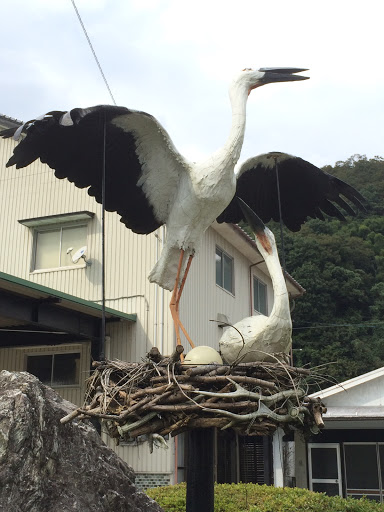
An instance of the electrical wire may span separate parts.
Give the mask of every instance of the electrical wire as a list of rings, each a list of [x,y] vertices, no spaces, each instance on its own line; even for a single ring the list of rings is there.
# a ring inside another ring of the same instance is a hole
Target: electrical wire
[[[384,325],[384,322],[366,322],[368,323],[350,324],[326,324],[314,326],[309,326],[293,327],[293,330],[316,329],[326,328],[343,327],[361,327],[370,328],[379,327]]]
[[[106,320],[106,312],[105,283],[105,199],[106,171],[106,115],[104,110],[103,123],[103,148],[102,171],[102,182],[101,186],[102,194],[102,208],[101,231],[101,242],[102,248],[101,263],[101,272],[102,304],[101,337],[99,351],[99,359],[104,362],[105,358]]]
[[[103,142],[102,177],[102,182],[101,186],[102,190],[102,199],[101,240],[102,248],[101,267],[102,309],[101,330],[99,352],[99,360],[105,360],[105,345],[106,325],[105,304],[106,300],[105,295],[105,193],[106,159],[106,117],[104,111],[103,124],[103,132],[102,136]],[[95,60],[105,84],[107,88],[114,105],[116,106],[116,102],[95,51],[74,0],[70,0],[73,6]]]
[[[105,75],[103,71],[100,63],[98,59],[95,51],[92,44],[87,32],[84,24],[81,17],[74,0],[70,0],[74,8],[79,21],[84,33],[95,60],[100,72],[105,84],[107,88],[114,105],[116,106],[116,102],[113,95]]]

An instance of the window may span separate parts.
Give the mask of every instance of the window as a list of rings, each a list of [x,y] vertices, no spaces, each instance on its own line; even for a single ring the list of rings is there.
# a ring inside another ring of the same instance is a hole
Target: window
[[[51,386],[79,385],[80,369],[80,353],[60,353],[62,354],[27,355],[27,371],[35,376],[44,384]]]
[[[254,276],[253,281],[253,288],[254,300],[253,304],[254,310],[264,315],[267,315],[267,286]]]
[[[344,459],[346,495],[360,500],[364,495],[368,499],[380,502],[383,501],[384,485],[383,479],[384,447],[383,443],[344,443]]]
[[[239,481],[243,482],[256,483],[261,485],[265,484],[270,485],[272,479],[270,474],[271,468],[268,462],[272,459],[271,446],[271,438],[267,436],[238,436],[239,446],[239,462],[240,476]]]
[[[73,212],[34,218],[19,220],[18,222],[24,226],[33,230],[33,237],[32,270],[38,270],[51,269],[70,266],[74,265],[72,258],[79,249],[87,245],[87,229],[88,223],[94,216],[94,212],[84,211]]]
[[[59,226],[52,228],[35,228],[34,233],[34,260],[33,269],[36,270],[69,266],[73,266],[72,256],[76,253],[77,250],[86,245],[87,231],[87,227],[84,223],[80,225]],[[67,251],[73,249],[69,252]]]
[[[218,247],[216,249],[216,284],[223,288],[231,293],[234,293],[233,280],[233,272],[234,274],[233,265],[234,259],[228,255]]]

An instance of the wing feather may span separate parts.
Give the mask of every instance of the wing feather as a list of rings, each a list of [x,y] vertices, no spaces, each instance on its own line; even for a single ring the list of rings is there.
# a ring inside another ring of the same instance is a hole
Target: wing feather
[[[341,220],[345,220],[342,210],[351,215],[355,215],[354,211],[345,200],[350,201],[359,209],[365,210],[363,204],[364,198],[351,186],[337,178],[325,172],[303,159],[286,154],[277,152],[260,155],[244,162],[239,171],[237,181],[236,195],[251,207],[264,222],[280,219],[275,161],[277,165],[281,202],[281,214],[283,222],[291,231],[298,231],[303,223],[310,217],[324,220],[323,213]],[[244,220],[242,212],[236,201],[234,199],[218,218],[218,222],[227,222],[236,223]]]
[[[157,120],[149,114],[120,107],[103,105],[84,109],[76,108],[69,112],[55,111],[25,124],[22,129],[14,129],[25,136],[16,147],[6,166],[25,167],[39,158],[55,171],[55,176],[60,179],[66,178],[80,188],[88,188],[88,193],[101,203],[101,186],[104,152],[104,122],[105,128],[106,210],[120,213],[122,222],[136,233],[150,233],[166,222],[169,210],[181,175],[187,167],[187,163],[177,151],[167,133]],[[0,134],[5,137],[12,137],[12,131],[6,130]]]

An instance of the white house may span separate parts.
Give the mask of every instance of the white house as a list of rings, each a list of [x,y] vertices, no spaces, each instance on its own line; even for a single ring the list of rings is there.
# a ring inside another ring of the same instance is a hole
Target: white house
[[[15,371],[28,370],[55,389],[65,398],[80,405],[84,395],[84,380],[89,374],[92,358],[97,359],[100,339],[101,296],[101,207],[84,190],[76,189],[69,181],[56,179],[52,170],[38,161],[22,170],[4,167],[16,143],[11,138],[0,142],[0,238],[2,246],[0,253],[0,368]],[[121,223],[117,214],[106,212],[106,357],[138,362],[154,345],[164,354],[172,353],[175,343],[174,329],[169,309],[170,293],[147,281],[147,275],[159,256],[166,235],[164,227],[147,236],[135,235]],[[267,314],[273,306],[273,290],[265,265],[253,241],[237,225],[216,224],[207,230],[200,252],[194,259],[180,306],[180,317],[196,345],[209,345],[217,349],[223,327],[219,321],[234,323],[251,314]],[[271,462],[261,463],[271,449],[270,441],[260,438],[239,438],[227,431],[217,433],[217,481],[249,480],[271,483]],[[171,449],[150,454],[146,443],[115,447],[105,439],[136,471],[138,484],[144,486],[173,483],[183,478],[183,437],[169,440]],[[287,275],[288,289],[293,298],[301,295],[304,289]],[[16,126],[19,122],[6,116],[0,116],[0,127]],[[86,246],[85,259],[72,260],[76,252]],[[247,466],[250,457],[259,462]]]
[[[383,367],[328,388],[311,396],[320,396],[327,408],[327,412],[323,417],[326,427],[321,433],[305,441],[299,433],[295,437],[295,471],[296,485],[332,495],[360,498],[364,495],[370,499],[383,502],[384,494],[384,367]]]

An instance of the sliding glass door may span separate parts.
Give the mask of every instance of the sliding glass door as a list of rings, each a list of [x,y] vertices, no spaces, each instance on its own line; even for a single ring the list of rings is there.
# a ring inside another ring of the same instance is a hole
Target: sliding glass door
[[[339,443],[308,443],[308,450],[309,474],[309,488],[316,492],[324,492],[331,496],[338,495],[342,496],[341,474],[340,451]]]

